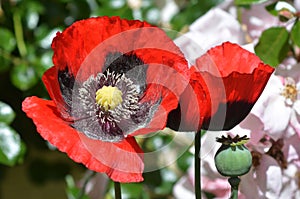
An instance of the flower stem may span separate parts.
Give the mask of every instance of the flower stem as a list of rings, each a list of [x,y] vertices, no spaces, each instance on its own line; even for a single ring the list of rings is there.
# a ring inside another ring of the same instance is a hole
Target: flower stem
[[[27,51],[23,36],[23,29],[21,21],[21,17],[19,11],[17,10],[15,10],[13,14],[13,20],[15,35],[18,49],[21,56],[21,57],[25,57],[27,53]]]
[[[114,187],[115,195],[115,199],[121,199],[122,198],[121,193],[121,189],[120,182],[114,182]]]
[[[201,139],[201,131],[200,131],[196,133],[195,141],[194,146],[195,144],[195,152],[194,156],[195,164],[195,183],[195,191],[196,199],[201,199],[201,161],[200,157]]]
[[[231,186],[231,194],[230,199],[238,199],[238,188],[240,181],[241,180],[237,177],[232,177],[228,179],[229,182]]]

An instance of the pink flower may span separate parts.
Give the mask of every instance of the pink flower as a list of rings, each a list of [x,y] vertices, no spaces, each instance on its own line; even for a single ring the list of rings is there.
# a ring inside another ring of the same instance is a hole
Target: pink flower
[[[199,57],[209,49],[213,46],[219,45],[224,42],[229,41],[233,43],[241,44],[245,44],[245,35],[238,21],[230,14],[218,8],[214,8],[209,11],[190,25],[189,32],[181,36],[174,41],[180,48],[183,52],[188,60],[194,64],[195,59]]]
[[[257,40],[260,36],[263,31],[273,26],[277,26],[281,24],[278,18],[270,14],[265,8],[271,2],[267,2],[262,4],[252,5],[250,9],[243,9],[242,16],[242,23],[246,25],[247,31],[250,36],[252,40]]]
[[[270,80],[261,96],[252,110],[251,113],[260,119],[264,126],[263,129],[269,136],[275,140],[277,140],[280,138],[292,136],[296,133],[300,134],[300,98],[298,94],[300,87],[300,73],[299,66],[294,66],[292,70],[289,71],[285,70],[285,76],[275,75],[271,76]]]

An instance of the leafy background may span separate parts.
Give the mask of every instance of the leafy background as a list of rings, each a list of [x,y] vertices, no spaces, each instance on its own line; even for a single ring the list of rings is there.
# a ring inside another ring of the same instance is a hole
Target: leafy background
[[[162,15],[169,10],[164,10],[167,0],[79,0],[75,1],[67,0],[1,0],[0,5],[0,199],[29,198],[52,198],[113,198],[112,185],[104,175],[90,173],[81,165],[73,162],[63,153],[59,152],[36,133],[35,127],[32,122],[21,110],[21,103],[25,97],[34,95],[45,98],[49,98],[41,81],[42,74],[52,65],[52,57],[51,42],[57,31],[63,30],[75,21],[93,16],[117,15],[123,18],[145,20],[160,27],[167,28],[183,33],[191,23],[210,9],[223,1],[221,0],[174,0],[180,10],[167,21],[162,21]],[[145,173],[145,183],[122,185],[123,198],[171,198],[173,185],[185,173],[191,162],[192,156],[187,150],[175,164],[163,169],[149,173]],[[274,66],[279,64],[290,50],[291,43],[299,45],[300,24],[299,20],[294,26],[290,33],[284,28],[272,28],[264,32],[254,51],[266,62]],[[152,151],[169,142],[171,138],[169,134],[163,134],[147,139],[143,144],[144,151]],[[253,3],[265,2],[262,0],[235,0],[236,5],[247,7]],[[80,187],[84,186],[91,188],[90,197],[82,193]],[[271,41],[279,41],[275,47],[269,52]],[[175,38],[177,34],[169,36]],[[268,7],[272,13],[272,7]],[[269,53],[266,57],[265,52]]]

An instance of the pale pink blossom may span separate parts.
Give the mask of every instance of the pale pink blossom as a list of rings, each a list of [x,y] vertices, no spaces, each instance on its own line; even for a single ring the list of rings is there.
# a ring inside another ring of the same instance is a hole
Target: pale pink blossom
[[[218,45],[226,41],[229,41],[233,43],[244,44],[245,42],[245,35],[238,21],[230,14],[218,8],[214,8],[209,11],[204,15],[191,24],[189,28],[189,32],[186,33],[174,40],[176,44],[183,52],[188,60],[193,64],[194,60],[199,57],[210,48],[214,46]]]
[[[285,72],[284,76],[276,75],[272,75],[264,91],[255,105],[252,110],[251,113],[260,119],[264,125],[263,129],[266,133],[268,135],[275,140],[286,137],[288,138],[296,133],[300,134],[300,98],[299,94],[300,84],[300,68],[297,64],[293,69]]]
[[[252,40],[256,43],[262,32],[267,29],[274,26],[278,26],[281,24],[278,18],[278,17],[271,15],[265,8],[265,7],[273,2],[274,1],[268,1],[268,2],[261,4],[255,4],[250,7],[250,9],[246,8],[247,9],[243,9],[242,16],[242,23],[246,25],[247,31]]]

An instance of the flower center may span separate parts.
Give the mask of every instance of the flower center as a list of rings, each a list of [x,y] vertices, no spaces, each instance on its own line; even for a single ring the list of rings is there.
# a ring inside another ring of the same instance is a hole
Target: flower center
[[[288,77],[289,78],[286,78],[285,86],[281,94],[281,95],[285,97],[287,101],[292,103],[296,101],[298,93],[298,91],[294,80],[293,79]]]
[[[121,103],[122,103],[123,99],[122,98],[122,93],[117,87],[111,86],[104,86],[96,91],[96,103],[102,107],[103,107],[105,111],[112,110]]]

